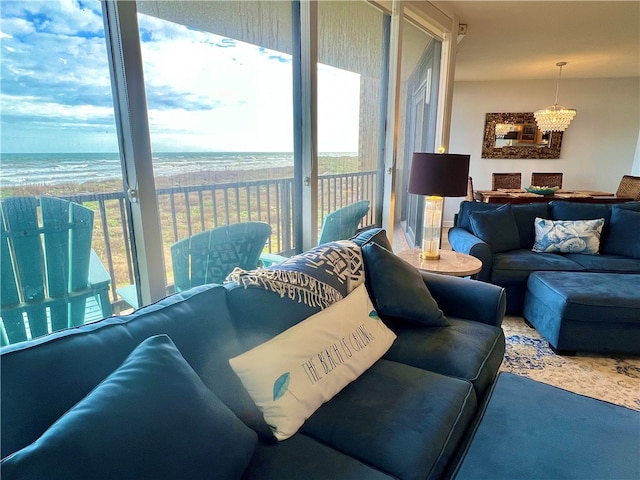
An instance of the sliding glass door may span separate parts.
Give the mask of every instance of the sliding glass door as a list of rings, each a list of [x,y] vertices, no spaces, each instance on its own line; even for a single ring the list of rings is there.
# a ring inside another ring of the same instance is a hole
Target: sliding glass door
[[[396,185],[402,185],[397,197],[401,199],[401,211],[400,216],[409,246],[420,245],[422,232],[421,225],[423,213],[423,197],[406,193],[412,155],[415,152],[436,152],[435,138],[438,91],[440,71],[441,42],[406,20],[403,29],[402,74],[401,78],[402,86],[401,100],[402,112],[400,118],[403,133],[399,142],[398,167],[397,172],[400,180]]]
[[[218,2],[138,2],[138,20],[155,180],[162,234],[168,293],[172,290],[173,280],[171,244],[201,232],[220,226],[249,221],[267,222],[271,227],[272,233],[264,252],[289,254],[293,251],[293,213],[292,209],[293,153],[291,23],[291,5],[287,2]]]
[[[386,93],[382,87],[383,79],[388,73],[386,69],[385,27],[388,23],[388,17],[379,10],[366,2],[319,2],[318,7],[318,169],[318,197],[317,201],[319,228],[326,214],[357,202],[368,201],[369,211],[359,224],[365,226],[379,223],[376,212],[381,195],[377,184],[382,153],[379,141],[385,136],[381,120],[386,100]]]

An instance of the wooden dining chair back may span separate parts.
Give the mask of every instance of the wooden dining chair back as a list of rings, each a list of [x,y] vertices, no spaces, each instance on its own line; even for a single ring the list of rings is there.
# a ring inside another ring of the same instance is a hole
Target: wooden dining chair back
[[[563,173],[540,173],[536,172],[531,174],[531,186],[540,186],[555,187],[562,188]]]
[[[624,175],[621,180],[619,184],[618,188],[616,192],[616,196],[622,198],[628,198],[634,200],[640,200],[640,176]]]
[[[521,189],[521,172],[515,173],[492,173],[492,190],[505,189]]]
[[[235,267],[250,270],[257,268],[261,254],[271,234],[271,228],[269,224],[262,222],[243,222],[229,225],[217,227],[180,240],[171,245],[171,253],[175,287],[176,292],[180,292],[195,286],[212,283],[222,283]]]
[[[0,257],[1,261],[0,292],[0,338],[3,345],[24,341],[111,315],[111,306],[108,295],[111,278],[91,247],[93,228],[94,211],[79,204],[52,197],[9,197],[0,202],[0,226],[1,234]]]
[[[468,177],[467,188],[467,193],[465,199],[465,200],[470,201],[475,201],[475,196],[474,192],[473,181],[471,176]]]

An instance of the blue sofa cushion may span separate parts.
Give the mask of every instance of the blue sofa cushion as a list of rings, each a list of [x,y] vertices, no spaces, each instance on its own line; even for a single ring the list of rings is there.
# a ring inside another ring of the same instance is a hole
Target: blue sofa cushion
[[[447,320],[430,293],[417,269],[390,251],[374,243],[370,243],[361,248],[365,267],[365,280],[367,289],[376,310],[382,319],[395,318],[402,318],[406,320],[430,326],[441,326],[448,325]]]
[[[602,249],[603,253],[626,256],[640,259],[640,211],[635,211],[614,206],[612,207],[611,216],[607,239]]]
[[[527,249],[531,248],[534,242],[535,236],[535,231],[534,224],[535,218],[550,218],[549,204],[544,202],[535,202],[533,203],[512,205],[512,212],[516,222],[520,240],[520,248]]]
[[[367,244],[374,243],[379,245],[385,248],[390,251],[394,251],[390,243],[386,234],[386,230],[377,227],[362,231],[350,239],[359,246],[362,247]]]
[[[456,226],[463,228],[469,232],[473,232],[470,220],[470,213],[475,212],[493,211],[500,207],[500,204],[492,204],[480,202],[461,201],[459,210],[456,221],[457,221]]]
[[[380,360],[332,399],[319,408],[307,421],[302,428],[303,433],[314,438],[399,479],[410,480],[438,479],[444,477],[443,473],[457,448],[476,411],[477,401],[471,383],[387,360]]]
[[[608,224],[610,216],[610,204],[586,203],[580,202],[560,201],[554,200],[549,203],[552,219],[557,220],[580,220],[605,218],[605,230]]]
[[[614,207],[620,209],[629,210],[639,212],[640,210],[640,201],[630,201],[628,202],[620,203],[612,205],[612,209]]]
[[[470,212],[469,216],[473,233],[487,244],[493,253],[508,251],[520,248],[520,238],[517,225],[510,204],[505,204],[494,210],[481,212]]]
[[[587,272],[578,274],[571,272],[539,272],[529,277],[527,284],[528,293],[541,302],[552,312],[561,312],[562,319],[588,323],[601,323],[604,316],[609,322],[638,324],[640,305],[640,299],[638,295],[638,287],[640,283],[640,274],[593,273]]]
[[[351,480],[393,480],[394,478],[370,466],[363,462],[313,439],[303,433],[298,433],[286,441],[275,444],[259,444],[250,463],[242,477],[243,480],[281,480],[285,479],[324,480],[330,479]]]
[[[568,254],[564,257],[580,265],[590,272],[613,273],[640,273],[640,259],[616,255],[601,254],[597,255]]]
[[[551,219],[556,220],[588,220],[604,218],[604,223],[601,235],[601,241],[605,243],[608,233],[611,211],[611,204],[605,204],[588,203],[564,201],[552,201],[549,203],[551,214]]]
[[[492,381],[502,361],[505,349],[504,335],[501,328],[472,321],[449,318],[450,326],[441,328],[421,328],[397,322],[389,325],[397,334],[396,340],[384,358],[441,374],[466,380],[472,382],[478,398],[483,397]]]
[[[239,420],[205,385],[184,359],[168,336],[160,335],[144,340],[119,367],[82,400],[48,429],[38,440],[3,460],[1,466],[4,479],[21,478],[83,478],[102,479],[125,478],[205,478],[238,479],[249,463],[257,442],[257,435]]]
[[[518,284],[524,285],[529,275],[533,271],[549,270],[552,271],[584,271],[587,269],[562,255],[553,253],[539,253],[523,249],[504,253],[498,253],[493,256],[493,265],[491,277],[491,283],[503,286]]]

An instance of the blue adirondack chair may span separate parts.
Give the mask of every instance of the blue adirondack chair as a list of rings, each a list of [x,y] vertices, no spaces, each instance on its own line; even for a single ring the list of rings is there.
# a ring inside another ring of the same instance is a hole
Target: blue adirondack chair
[[[332,241],[348,239],[354,236],[362,219],[368,212],[370,204],[368,200],[362,200],[336,210],[328,214],[323,220],[323,224],[319,238],[318,245],[324,244]],[[259,258],[265,267],[280,263],[288,258],[277,254],[264,254]]]
[[[348,239],[354,236],[358,226],[363,218],[367,213],[369,209],[369,200],[361,200],[336,210],[328,214],[324,219],[323,224],[318,243],[320,245],[332,241]]]
[[[230,272],[236,267],[248,270],[257,268],[263,249],[271,234],[271,228],[269,224],[261,222],[244,222],[218,227],[199,233],[178,241],[171,246],[171,251],[175,288],[177,292],[199,285],[210,283],[222,283]]]
[[[38,337],[62,329],[82,324],[89,320],[99,319],[111,315],[111,306],[107,295],[111,279],[108,273],[91,247],[93,224],[93,211],[81,205],[57,198],[13,197],[4,199],[0,204],[1,219],[0,224],[1,241],[0,250],[0,338],[2,345],[14,343]]]

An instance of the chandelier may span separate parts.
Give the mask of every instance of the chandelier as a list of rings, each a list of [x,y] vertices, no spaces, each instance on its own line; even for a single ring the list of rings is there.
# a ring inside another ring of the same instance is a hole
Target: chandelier
[[[534,112],[534,116],[539,129],[543,132],[551,132],[556,131],[561,132],[565,130],[576,114],[576,109],[567,109],[566,107],[558,105],[558,96],[562,67],[568,63],[566,62],[559,62],[555,64],[560,68],[557,85],[555,101],[554,105],[538,111]]]
[[[497,123],[495,127],[495,132],[497,137],[502,137],[508,133],[511,129],[512,125],[503,123]]]

